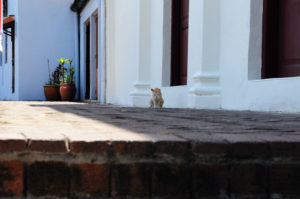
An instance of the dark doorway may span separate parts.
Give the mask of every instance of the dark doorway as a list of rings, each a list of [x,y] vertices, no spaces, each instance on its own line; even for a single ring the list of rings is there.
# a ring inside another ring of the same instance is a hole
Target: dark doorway
[[[171,86],[182,85],[187,85],[187,75],[188,53],[188,39],[189,17],[189,0],[172,0],[172,38],[171,43],[172,41],[171,52]]]
[[[85,99],[90,99],[90,23],[87,23],[86,26],[86,55],[85,59],[86,57],[86,75],[85,73],[86,79],[86,86]]]
[[[262,78],[287,77],[300,76],[300,6],[300,1],[296,0],[264,0],[263,34],[263,46],[262,69]]]
[[[96,51],[95,55],[96,65],[96,99],[98,99],[98,83],[99,79],[98,74],[98,15],[95,16],[96,33]]]

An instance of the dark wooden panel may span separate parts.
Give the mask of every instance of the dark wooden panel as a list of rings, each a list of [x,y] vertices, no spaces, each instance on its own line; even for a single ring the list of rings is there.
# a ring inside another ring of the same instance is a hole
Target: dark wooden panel
[[[187,81],[187,77],[188,47],[188,31],[189,23],[188,25],[189,13],[189,0],[173,0],[172,5],[172,38],[171,61],[171,86],[182,85],[186,85]]]
[[[264,0],[264,2],[263,7],[264,5],[263,14],[263,35],[262,56],[262,78],[269,78],[276,77],[277,75],[277,63],[278,43],[277,45],[278,37],[278,32],[279,10],[279,0]]]
[[[86,52],[86,75],[85,73],[86,79],[86,84],[85,99],[90,99],[90,24],[89,22],[86,26],[86,50],[85,48]]]
[[[98,14],[95,18],[96,28],[96,53],[95,57],[96,61],[96,99],[98,99],[98,83],[99,79],[98,74]]]
[[[263,36],[262,73],[262,78],[287,77],[300,76],[300,6],[300,0],[264,0]]]
[[[280,77],[300,76],[300,0],[286,0],[284,1],[280,1],[280,6],[279,35],[278,42],[279,46],[278,50],[278,73]]]
[[[8,15],[8,0],[3,0],[3,17],[9,16]]]

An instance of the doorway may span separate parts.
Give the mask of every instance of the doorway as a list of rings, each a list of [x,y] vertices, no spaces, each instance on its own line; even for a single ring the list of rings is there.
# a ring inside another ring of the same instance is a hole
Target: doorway
[[[90,98],[90,22],[87,22],[86,27],[86,35],[85,42],[86,40],[85,52],[86,50],[85,57],[85,86],[85,99],[89,100]]]
[[[98,100],[99,80],[98,59],[98,16],[96,11],[94,14],[89,17],[85,25],[86,30],[85,33],[85,86],[85,100]]]
[[[98,15],[96,15],[94,16],[95,28],[95,35],[96,39],[94,40],[96,40],[95,57],[94,55],[95,60],[96,64],[95,62],[96,68],[96,85],[95,89],[96,93],[96,99],[98,99],[98,86],[99,82],[98,73],[99,75],[98,66]]]
[[[263,35],[263,53],[262,58],[263,62],[262,67],[262,78],[289,77],[300,76],[300,6],[300,0],[264,0]]]

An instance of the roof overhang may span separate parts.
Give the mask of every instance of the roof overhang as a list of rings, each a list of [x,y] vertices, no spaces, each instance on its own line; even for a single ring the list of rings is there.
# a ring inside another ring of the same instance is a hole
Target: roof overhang
[[[13,15],[9,15],[11,16],[4,17],[3,22],[3,29],[12,28],[14,26],[15,22],[15,17]]]
[[[90,0],[74,0],[73,4],[71,6],[71,10],[75,12],[81,12],[86,5],[89,1]]]

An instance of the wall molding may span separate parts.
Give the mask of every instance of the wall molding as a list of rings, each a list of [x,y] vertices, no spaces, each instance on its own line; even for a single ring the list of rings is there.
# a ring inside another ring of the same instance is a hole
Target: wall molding
[[[194,83],[192,87],[190,88],[189,93],[189,102],[188,106],[191,108],[202,108],[213,109],[217,109],[221,107],[221,94],[220,81],[220,77],[219,73],[203,73],[197,72],[193,77],[193,81]]]

